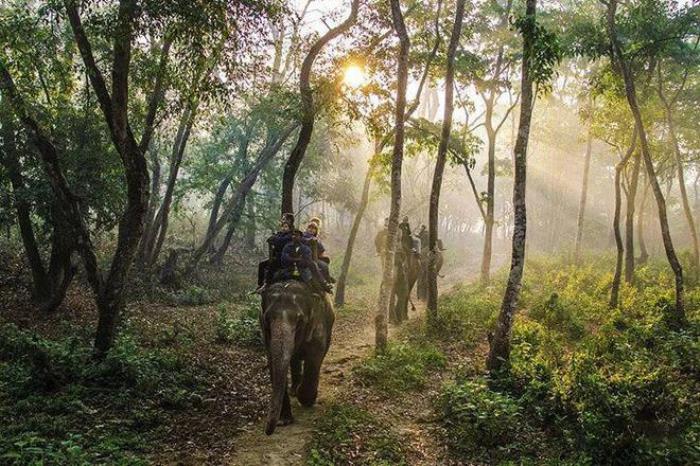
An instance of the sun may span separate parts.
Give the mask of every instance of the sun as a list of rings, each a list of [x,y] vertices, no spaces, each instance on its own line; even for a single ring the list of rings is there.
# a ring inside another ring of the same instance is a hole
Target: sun
[[[345,68],[343,82],[346,85],[351,88],[358,88],[364,85],[366,81],[366,77],[363,69],[360,65],[352,64]]]

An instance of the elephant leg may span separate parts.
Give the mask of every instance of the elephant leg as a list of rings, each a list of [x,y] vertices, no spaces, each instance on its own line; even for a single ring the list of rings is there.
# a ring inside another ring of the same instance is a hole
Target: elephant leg
[[[292,382],[291,393],[295,395],[301,382],[302,360],[297,356],[293,356],[290,362],[291,372],[291,380]]]
[[[316,401],[318,393],[318,388],[321,365],[326,351],[318,346],[314,352],[308,352],[304,361],[303,376],[301,384],[297,392],[297,399],[304,407],[310,407],[314,405]]]
[[[285,390],[282,407],[279,423],[279,425],[288,425],[293,423],[294,419],[292,414],[290,398],[289,393],[286,387]]]

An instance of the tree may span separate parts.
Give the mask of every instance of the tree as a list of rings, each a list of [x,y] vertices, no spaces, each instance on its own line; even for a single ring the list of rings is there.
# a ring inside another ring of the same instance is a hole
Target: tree
[[[617,35],[616,18],[617,0],[610,0],[604,3],[607,7],[607,27],[609,36],[611,60],[618,69],[623,78],[627,100],[635,121],[648,179],[656,200],[664,247],[668,260],[675,277],[675,305],[669,316],[671,323],[676,326],[683,326],[687,321],[685,314],[683,272],[682,267],[675,251],[669,228],[665,200],[657,179],[649,145],[646,130],[638,103],[635,83],[628,63]]]
[[[486,365],[492,375],[496,375],[510,359],[510,336],[515,312],[517,307],[524,267],[527,219],[526,212],[526,187],[527,151],[534,100],[533,83],[546,89],[547,83],[554,72],[554,65],[559,62],[560,52],[558,42],[555,35],[547,31],[537,23],[536,12],[537,0],[527,0],[525,16],[519,19],[516,24],[520,30],[523,37],[523,54],[521,74],[521,104],[519,126],[514,151],[514,185],[513,189],[514,227],[512,242],[511,266],[495,331],[490,339],[490,348]]]
[[[293,199],[293,189],[296,175],[312,136],[317,109],[314,107],[313,92],[310,85],[311,72],[315,60],[324,47],[331,41],[349,30],[356,21],[359,5],[359,0],[352,0],[351,10],[347,19],[339,25],[329,30],[314,43],[307,54],[301,66],[299,82],[302,114],[301,119],[301,126],[297,142],[289,157],[284,170],[282,192],[282,213],[294,212]]]
[[[387,344],[389,305],[389,301],[393,279],[393,272],[394,252],[401,206],[401,177],[403,158],[405,123],[406,91],[408,78],[408,57],[410,42],[399,0],[390,0],[391,14],[394,28],[399,39],[399,50],[397,58],[397,86],[395,103],[394,128],[394,141],[391,168],[391,191],[390,210],[386,243],[382,260],[383,269],[377,308],[375,336],[375,343],[377,351],[381,352],[385,350]]]
[[[428,291],[428,303],[427,308],[429,321],[434,321],[437,316],[438,293],[437,282],[437,258],[438,222],[440,190],[442,185],[442,179],[448,151],[448,146],[452,128],[452,124],[455,64],[455,57],[461,34],[464,12],[465,0],[457,0],[454,23],[447,52],[447,62],[445,80],[445,105],[441,136],[434,173],[429,206],[429,244]]]

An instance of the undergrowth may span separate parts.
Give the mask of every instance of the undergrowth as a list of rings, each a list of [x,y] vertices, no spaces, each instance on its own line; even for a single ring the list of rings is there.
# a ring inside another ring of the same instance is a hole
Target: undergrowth
[[[321,414],[316,424],[309,450],[307,465],[312,466],[332,466],[342,464],[369,465],[374,466],[407,465],[406,454],[402,445],[402,440],[392,430],[390,426],[378,420],[368,412],[358,407],[348,404],[336,402],[326,407]]]
[[[607,301],[612,277],[608,262],[601,259],[576,267],[550,260],[529,260],[520,307],[512,333],[510,366],[492,381],[479,371],[465,371],[444,387],[436,405],[447,433],[446,440],[454,456],[462,461],[570,464],[660,464],[679,465],[700,463],[700,324],[699,320],[700,290],[689,287],[686,299],[690,324],[680,332],[667,326],[665,313],[673,295],[672,282],[665,268],[655,263],[637,269],[635,284],[622,286],[620,307],[614,310],[607,309]],[[500,293],[467,286],[444,302],[440,312],[452,322],[450,329],[464,329],[468,324],[480,329],[491,328],[500,303]],[[455,302],[469,304],[460,308]]]

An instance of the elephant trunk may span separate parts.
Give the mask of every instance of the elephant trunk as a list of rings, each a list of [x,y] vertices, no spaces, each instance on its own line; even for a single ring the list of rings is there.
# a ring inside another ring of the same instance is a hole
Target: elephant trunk
[[[269,360],[272,388],[272,394],[269,406],[267,423],[265,432],[268,436],[274,432],[280,417],[283,402],[287,389],[287,376],[294,347],[294,329],[292,324],[282,319],[275,319],[270,322]]]

